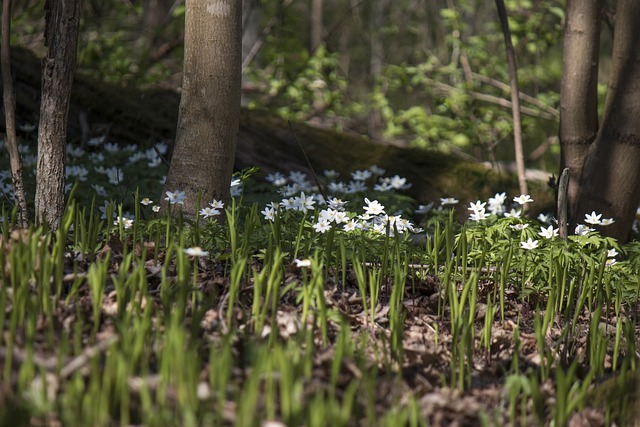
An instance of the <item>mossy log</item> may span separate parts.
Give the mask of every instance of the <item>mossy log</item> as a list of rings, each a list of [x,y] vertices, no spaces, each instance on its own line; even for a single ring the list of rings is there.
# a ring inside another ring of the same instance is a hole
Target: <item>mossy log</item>
[[[497,191],[517,192],[517,179],[511,174],[500,174],[477,162],[462,159],[458,157],[414,148],[404,148],[371,140],[359,135],[318,128],[294,122],[293,128],[314,169],[319,173],[324,169],[333,169],[346,176],[355,169],[366,168],[374,164],[386,169],[388,174],[400,174],[414,185],[408,193],[421,202],[433,201],[440,197],[451,196],[467,201],[489,196]],[[69,140],[79,142],[88,137],[107,133],[109,140],[123,144],[135,143],[144,146],[162,140],[171,144],[175,135],[180,95],[178,91],[160,90],[140,90],[134,87],[123,88],[83,77],[80,69],[75,78],[69,117]],[[242,113],[235,165],[238,170],[257,165],[265,172],[296,170],[310,171],[304,155],[286,121],[268,112],[244,109]],[[31,52],[15,47],[12,52],[12,65],[16,91],[18,117],[35,124],[39,110],[40,76],[41,71],[40,62]],[[550,202],[552,194],[540,183],[533,191],[533,197]]]

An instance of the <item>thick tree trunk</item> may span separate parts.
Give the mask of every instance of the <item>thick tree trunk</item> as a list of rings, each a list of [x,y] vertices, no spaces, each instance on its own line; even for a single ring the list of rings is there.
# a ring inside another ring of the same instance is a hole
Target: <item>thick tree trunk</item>
[[[2,74],[3,96],[6,131],[5,141],[9,153],[13,187],[16,204],[18,208],[18,224],[24,228],[28,227],[28,214],[26,198],[24,188],[24,182],[22,176],[22,165],[18,149],[17,138],[15,124],[15,97],[12,78],[10,68],[10,35],[11,13],[12,0],[4,0],[2,14],[2,49],[0,61]]]
[[[45,4],[45,45],[49,48],[42,62],[42,87],[38,142],[37,182],[35,200],[36,224],[46,223],[54,230],[59,227],[64,210],[65,160],[68,111],[76,59],[76,54],[80,17],[80,0],[48,0]]]
[[[640,200],[640,48],[640,33],[637,28],[640,18],[640,3],[636,0],[619,0],[617,5],[611,73],[602,124],[596,140],[590,147],[579,184],[578,197],[575,201],[574,220],[580,220],[583,215],[594,210],[604,216],[613,218],[616,222],[602,230],[608,235],[626,241],[630,229]]]
[[[184,73],[175,146],[170,168],[165,185],[165,191],[185,191],[187,198],[182,211],[194,216],[198,193],[202,191],[202,200],[206,203],[213,198],[226,200],[228,196],[239,126],[241,75],[241,60],[242,12],[241,2],[237,0],[219,0],[215,1],[191,0],[186,3]]]
[[[602,0],[584,2],[577,0],[567,0],[566,17],[564,32],[563,61],[563,75],[561,83],[561,93],[560,108],[561,112],[560,129],[560,138],[562,150],[560,171],[568,167],[570,171],[570,177],[567,195],[569,202],[569,218],[575,221],[578,214],[576,203],[581,192],[579,186],[583,169],[591,144],[595,141],[598,130],[598,106],[597,91],[599,48]]]

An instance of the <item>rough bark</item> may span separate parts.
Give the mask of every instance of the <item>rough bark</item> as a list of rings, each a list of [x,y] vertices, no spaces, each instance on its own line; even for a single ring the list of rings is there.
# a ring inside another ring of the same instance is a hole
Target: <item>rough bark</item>
[[[625,242],[640,201],[640,53],[638,47],[640,43],[640,33],[637,28],[640,17],[640,3],[636,0],[618,0],[617,7],[611,72],[602,124],[595,142],[591,146],[585,163],[576,205],[575,220],[580,220],[585,213],[589,213],[593,210],[615,220],[614,224],[606,227],[602,231]]]
[[[4,0],[2,14],[2,49],[0,61],[1,65],[4,109],[6,129],[5,142],[9,153],[14,194],[14,198],[18,209],[18,223],[24,228],[28,227],[28,213],[23,181],[22,174],[22,166],[18,148],[15,124],[15,97],[11,73],[10,46],[10,35],[11,13],[12,0]]]
[[[226,200],[228,196],[239,126],[241,79],[241,61],[242,11],[241,2],[236,0],[218,0],[214,1],[193,0],[186,2],[184,75],[174,153],[165,186],[166,191],[185,191],[187,197],[183,212],[194,216],[198,193],[202,192],[202,200],[209,201],[213,198]]]
[[[576,219],[576,204],[579,194],[579,184],[582,174],[582,169],[587,157],[590,145],[594,142],[598,131],[597,90],[599,50],[601,0],[587,1],[567,0],[564,32],[563,59],[563,74],[561,83],[560,118],[560,141],[562,149],[560,171],[569,168],[570,178],[567,192],[569,205],[569,218]]]
[[[42,86],[38,140],[38,155],[37,182],[35,200],[36,224],[48,224],[53,231],[59,227],[64,211],[65,161],[68,109],[75,67],[81,0],[47,0],[45,4],[45,44],[48,49],[42,61]]]

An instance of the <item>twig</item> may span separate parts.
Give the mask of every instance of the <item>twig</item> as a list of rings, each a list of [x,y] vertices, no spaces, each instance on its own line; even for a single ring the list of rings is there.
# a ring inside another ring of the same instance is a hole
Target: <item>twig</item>
[[[569,168],[565,168],[562,172],[559,179],[558,190],[558,195],[557,206],[558,214],[559,236],[566,241],[568,234],[568,226],[567,199],[567,195],[569,180]]]

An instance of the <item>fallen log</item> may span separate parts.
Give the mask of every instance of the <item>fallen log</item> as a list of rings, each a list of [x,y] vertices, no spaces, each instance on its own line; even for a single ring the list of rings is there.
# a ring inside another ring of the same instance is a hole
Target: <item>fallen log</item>
[[[242,109],[235,165],[238,170],[257,165],[265,172],[297,170],[311,172],[302,150],[306,152],[316,173],[326,169],[336,170],[344,177],[354,170],[367,168],[375,164],[387,170],[387,174],[400,174],[414,185],[407,193],[423,204],[441,197],[455,197],[464,202],[488,197],[497,191],[506,191],[510,194],[517,194],[517,180],[513,174],[498,172],[481,163],[451,155],[414,148],[404,148],[371,140],[361,135],[318,128],[299,123],[292,124],[302,148],[298,144],[286,121],[270,112]],[[109,140],[122,144],[136,143],[142,146],[150,146],[159,140],[172,144],[175,134],[180,95],[178,91],[162,90],[140,90],[134,87],[124,88],[86,78],[79,69],[74,81],[68,125],[69,142],[83,144],[88,137],[107,135]],[[14,47],[12,61],[17,103],[17,116],[26,122],[36,123],[39,110],[41,68],[39,60],[32,52]],[[532,189],[533,198],[551,204],[552,194],[544,184],[539,184]]]

